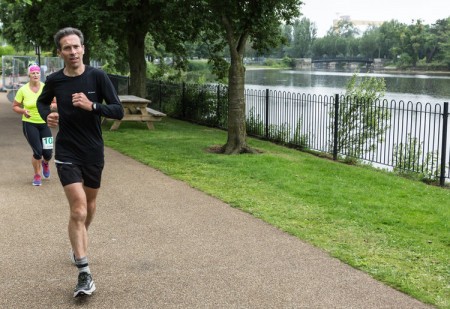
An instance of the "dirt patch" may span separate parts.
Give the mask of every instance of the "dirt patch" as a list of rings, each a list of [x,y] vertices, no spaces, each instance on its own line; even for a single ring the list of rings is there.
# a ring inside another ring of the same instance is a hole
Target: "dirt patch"
[[[222,145],[213,145],[205,149],[206,152],[218,154],[224,154],[224,146]],[[247,148],[241,153],[246,153],[259,154],[264,152],[260,150],[253,148]]]

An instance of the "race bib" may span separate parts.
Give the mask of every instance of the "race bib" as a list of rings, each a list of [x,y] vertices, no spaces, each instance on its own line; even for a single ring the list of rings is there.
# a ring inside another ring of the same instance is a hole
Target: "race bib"
[[[53,149],[53,137],[46,137],[42,138],[42,141],[43,149]]]

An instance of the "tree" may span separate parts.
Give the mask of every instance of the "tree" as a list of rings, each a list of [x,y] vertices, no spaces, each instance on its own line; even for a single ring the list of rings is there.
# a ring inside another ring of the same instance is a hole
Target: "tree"
[[[395,20],[388,21],[390,22],[385,22],[379,27],[380,35],[379,39],[380,53],[380,58],[386,58],[396,60],[397,56],[401,54],[400,41],[400,36],[402,32],[405,28],[407,26]]]
[[[13,46],[19,51],[23,50],[28,51],[33,49],[31,40],[34,38],[26,35],[23,30],[27,25],[27,20],[22,25],[22,18],[26,13],[29,7],[26,3],[22,3],[14,0],[5,0],[0,2],[0,20],[3,25],[1,32],[2,36]],[[36,16],[34,16],[34,20],[36,23]]]
[[[380,42],[380,33],[379,28],[375,27],[371,27],[365,31],[359,42],[359,50],[361,54],[365,57],[372,58],[380,58],[381,51]]]
[[[449,53],[450,47],[450,41],[446,41],[439,44],[440,49],[443,51],[442,59],[443,63],[448,67],[446,68],[450,68],[450,51]]]
[[[206,36],[214,47],[213,51],[222,52],[224,45],[228,48],[230,55],[230,63],[228,73],[228,136],[226,144],[222,146],[222,151],[227,154],[236,154],[253,151],[246,143],[246,118],[244,88],[245,80],[245,70],[243,59],[247,41],[252,42],[252,48],[258,51],[264,51],[279,44],[284,41],[280,27],[282,23],[291,24],[294,18],[300,16],[300,0],[265,0],[261,1],[251,0],[206,0],[200,3],[196,1],[191,2],[192,10],[201,16]],[[220,63],[220,57],[212,58]]]
[[[130,92],[136,95],[146,97],[146,85],[145,38],[150,29],[157,32],[155,36],[168,41],[171,35],[164,36],[165,28],[159,28],[162,23],[159,22],[162,16],[175,25],[176,21],[161,13],[166,2],[157,0],[140,1],[130,0],[73,0],[47,1],[31,0],[24,2],[13,0],[4,0],[1,4],[0,20],[6,25],[2,31],[4,36],[15,46],[32,49],[31,41],[45,48],[54,50],[53,36],[57,29],[68,26],[79,28],[85,36],[85,49],[84,62],[89,64],[92,51],[97,59],[103,59],[117,67],[123,67],[123,58],[129,64],[130,76]],[[71,12],[71,14],[55,14],[55,12]],[[110,53],[114,49],[117,53]]]
[[[326,55],[326,51],[324,47],[324,42],[323,38],[317,38],[314,42],[311,47],[312,57],[320,57],[324,56],[325,53]]]
[[[302,58],[311,57],[312,51],[311,51],[313,43],[317,35],[317,29],[314,23],[312,23],[308,18],[303,18],[300,20],[295,20],[293,27],[293,38],[290,49],[290,53],[292,57],[298,58]]]
[[[406,66],[412,65],[414,67],[416,66],[417,62],[420,58],[424,56],[424,51],[422,56],[420,52],[424,50],[425,42],[425,35],[426,37],[425,26],[421,21],[422,20],[417,20],[415,24],[410,25],[404,29],[400,36],[401,49],[404,53],[400,56],[409,60],[403,62],[403,65]]]
[[[450,68],[450,17],[439,20],[431,26],[430,30],[431,36],[428,42],[427,55],[427,62],[430,62],[434,59],[441,61]]]
[[[334,34],[335,34],[340,37],[348,38],[350,37],[354,37],[359,34],[359,31],[353,24],[350,20],[342,19],[340,19],[337,23],[335,27],[333,29]]]
[[[13,0],[3,0],[1,3],[0,19],[5,25],[2,31],[6,39],[13,45],[25,51],[33,50],[33,45],[40,45],[42,50],[52,50],[55,56],[56,52],[53,36],[58,29],[69,26],[80,28],[85,36],[85,54],[83,59],[86,64],[90,63],[92,46],[104,45],[110,36],[100,36],[97,25],[101,19],[109,20],[105,16],[105,11],[99,6],[100,2],[92,0],[80,1],[82,0],[40,1],[34,0],[25,2]],[[105,49],[97,48],[96,59],[101,58],[102,53]],[[55,14],[55,12],[70,12],[73,14]]]

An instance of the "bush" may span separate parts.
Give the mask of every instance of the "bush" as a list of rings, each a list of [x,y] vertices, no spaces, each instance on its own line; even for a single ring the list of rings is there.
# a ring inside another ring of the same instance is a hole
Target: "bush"
[[[389,111],[381,106],[375,105],[384,95],[386,88],[384,78],[367,77],[360,80],[357,79],[357,74],[354,74],[346,87],[346,92],[340,101],[338,120],[338,133],[337,131],[338,143],[337,147],[338,152],[346,156],[359,157],[367,151],[375,150],[377,143],[382,140],[383,135],[388,128],[388,121],[390,117]],[[334,118],[334,109],[331,113],[332,120]],[[334,123],[331,123],[331,129],[334,130]],[[332,140],[329,144],[333,144]]]
[[[430,183],[437,180],[440,174],[440,166],[438,157],[435,152],[430,152],[426,154],[422,153],[423,142],[419,143],[417,138],[412,138],[409,134],[406,143],[401,143],[394,148],[394,156],[393,161],[394,171],[398,174],[410,178],[418,178],[427,183]]]
[[[193,60],[189,61],[187,69],[189,71],[187,72],[204,71],[209,71],[211,70],[211,66],[206,62],[208,61],[200,60]]]

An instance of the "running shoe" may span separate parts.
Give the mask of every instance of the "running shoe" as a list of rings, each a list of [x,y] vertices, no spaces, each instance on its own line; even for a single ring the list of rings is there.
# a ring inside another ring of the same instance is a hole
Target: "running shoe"
[[[43,174],[44,178],[49,178],[50,176],[50,172],[49,163],[44,161],[43,159],[42,162]]]
[[[96,289],[94,282],[92,278],[91,274],[90,274],[86,272],[80,272],[78,276],[78,283],[74,291],[73,297],[75,297],[83,295],[91,295]]]
[[[38,174],[34,175],[34,176],[32,184],[34,186],[41,186],[42,182],[41,180],[41,176]]]

